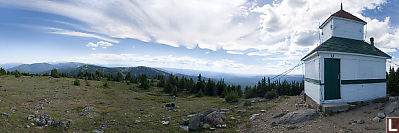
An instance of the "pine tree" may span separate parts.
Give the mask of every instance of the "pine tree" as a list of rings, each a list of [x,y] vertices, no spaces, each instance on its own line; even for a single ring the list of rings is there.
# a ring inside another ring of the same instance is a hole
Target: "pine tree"
[[[51,77],[55,78],[59,78],[60,77],[58,73],[57,69],[52,69],[51,72]]]
[[[128,81],[130,81],[131,77],[131,73],[129,71],[125,77],[125,80]]]
[[[116,77],[115,80],[115,81],[119,82],[123,81],[124,78],[121,72],[118,72]]]

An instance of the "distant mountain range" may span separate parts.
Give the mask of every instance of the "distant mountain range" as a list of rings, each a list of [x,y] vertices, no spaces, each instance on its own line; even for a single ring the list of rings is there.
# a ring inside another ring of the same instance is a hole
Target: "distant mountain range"
[[[154,68],[142,66],[132,67],[106,67],[75,62],[67,62],[65,63],[57,63],[53,64],[47,63],[21,64],[13,63],[15,64],[4,64],[0,66],[6,68],[7,71],[13,71],[17,70],[21,72],[41,74],[45,73],[49,73],[53,69],[57,69],[59,73],[66,73],[71,75],[75,75],[81,72],[85,72],[94,73],[97,71],[101,72],[105,74],[110,74],[115,75],[119,72],[125,75],[129,72],[133,75],[137,76],[141,74],[145,74],[151,77],[159,75],[167,76],[171,73],[180,77],[193,78],[195,81],[200,73],[205,79],[209,78],[213,79],[217,81],[223,79],[226,83],[234,85],[248,86],[252,86],[257,84],[263,77],[273,77],[276,75],[253,76],[255,75],[243,75],[223,73],[204,71],[186,69],[166,68]],[[303,81],[303,75],[287,75],[279,80],[296,81]],[[14,66],[7,68],[3,66]]]

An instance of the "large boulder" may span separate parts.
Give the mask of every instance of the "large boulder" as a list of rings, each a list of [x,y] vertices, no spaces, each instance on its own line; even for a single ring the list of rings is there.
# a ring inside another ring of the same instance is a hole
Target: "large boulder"
[[[276,123],[283,124],[292,124],[304,122],[315,118],[318,117],[318,114],[316,110],[314,109],[310,109],[308,110],[301,110],[293,112],[288,113],[280,118],[278,122]]]
[[[215,111],[211,113],[207,115],[206,114],[205,120],[206,118],[206,121],[216,126],[217,125],[222,125],[226,119],[225,116],[224,116],[216,111]]]
[[[189,130],[190,131],[194,131],[199,129],[200,127],[200,125],[204,118],[204,115],[203,114],[199,114],[195,116],[190,122],[188,126]]]
[[[383,110],[385,114],[391,116],[390,114],[394,113],[394,111],[395,113],[398,107],[398,101],[391,101],[393,102],[389,102],[385,105],[384,110]]]
[[[202,113],[204,114],[202,115],[206,116],[211,113],[215,111],[218,111],[214,108],[210,108]]]

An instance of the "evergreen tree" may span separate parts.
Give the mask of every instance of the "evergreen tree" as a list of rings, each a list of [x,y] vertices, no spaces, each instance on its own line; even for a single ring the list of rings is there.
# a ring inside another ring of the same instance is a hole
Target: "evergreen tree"
[[[149,80],[148,80],[146,75],[142,74],[143,75],[140,75],[139,79],[139,83],[140,83],[139,87],[145,89],[149,89],[150,88],[150,84]]]
[[[60,77],[58,73],[57,69],[52,69],[51,72],[51,77],[55,78],[59,78]]]
[[[115,81],[119,82],[123,81],[124,78],[121,72],[118,72],[116,77],[115,80]]]
[[[130,81],[131,77],[131,73],[129,71],[125,77],[125,80],[128,81]]]

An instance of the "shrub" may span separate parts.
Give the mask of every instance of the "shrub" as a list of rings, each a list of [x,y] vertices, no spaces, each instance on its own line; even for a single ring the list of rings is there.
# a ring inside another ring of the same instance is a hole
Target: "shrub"
[[[106,81],[103,85],[103,87],[108,87],[108,83]]]
[[[266,92],[264,98],[268,99],[272,99],[278,97],[278,95],[277,91],[273,89],[273,90]]]
[[[229,91],[225,97],[226,102],[237,102],[239,99],[238,93],[235,91],[230,91],[230,93]]]
[[[80,80],[76,78],[74,82],[75,87],[76,86],[80,86]]]
[[[203,91],[200,90],[197,94],[196,97],[203,97],[204,95]]]

